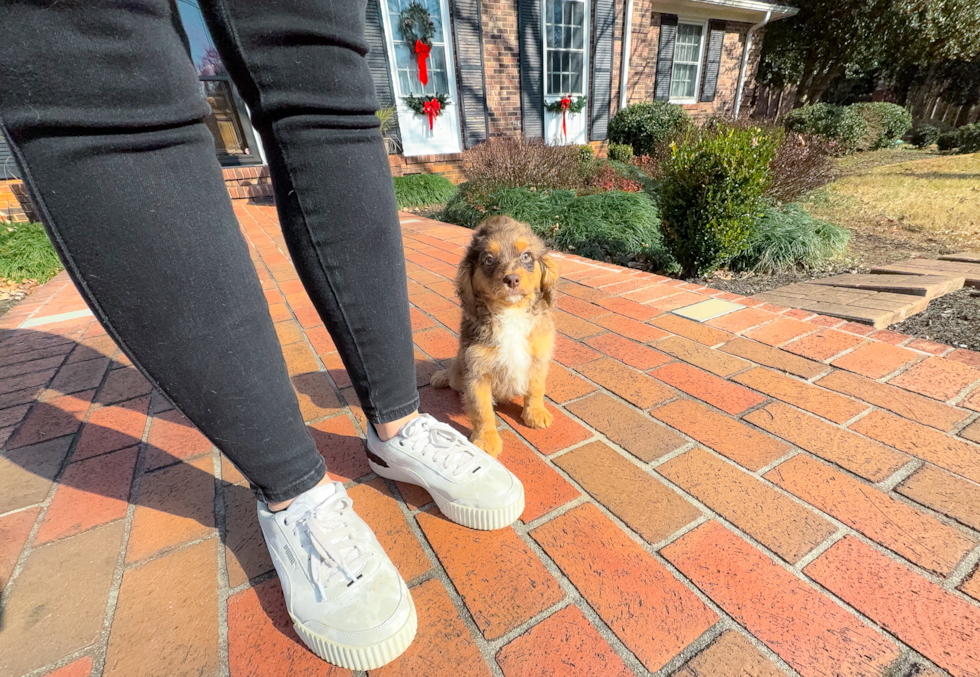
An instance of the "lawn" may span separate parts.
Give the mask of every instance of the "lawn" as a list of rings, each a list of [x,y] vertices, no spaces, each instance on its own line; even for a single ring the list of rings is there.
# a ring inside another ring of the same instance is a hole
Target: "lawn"
[[[902,159],[898,151],[884,151],[891,154],[878,159],[857,157],[844,159],[838,169],[843,175],[814,196],[806,206],[815,215],[856,231],[873,231],[900,239],[930,242],[953,248],[980,249],[980,154],[936,156],[932,154],[924,159],[890,164],[881,164],[880,160]]]
[[[17,284],[31,279],[43,284],[61,270],[62,266],[41,224],[37,223],[0,223],[0,279]]]

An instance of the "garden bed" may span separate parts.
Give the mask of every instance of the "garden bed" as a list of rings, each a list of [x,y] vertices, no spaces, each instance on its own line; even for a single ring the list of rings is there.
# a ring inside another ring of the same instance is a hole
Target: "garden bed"
[[[969,286],[962,289],[932,300],[926,310],[890,327],[890,330],[960,348],[980,351],[980,290]]]

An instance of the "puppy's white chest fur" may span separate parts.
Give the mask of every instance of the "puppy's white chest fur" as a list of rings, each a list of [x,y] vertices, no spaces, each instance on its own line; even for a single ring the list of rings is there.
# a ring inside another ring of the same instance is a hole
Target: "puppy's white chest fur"
[[[494,393],[499,398],[506,398],[527,394],[529,375],[532,359],[528,338],[534,326],[534,318],[523,308],[512,308],[494,316],[495,330],[494,334],[496,351],[494,362],[494,371],[496,375]]]

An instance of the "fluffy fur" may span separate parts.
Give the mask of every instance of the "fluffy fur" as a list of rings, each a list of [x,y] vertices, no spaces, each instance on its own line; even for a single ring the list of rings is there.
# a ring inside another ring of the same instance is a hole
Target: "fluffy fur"
[[[494,456],[501,451],[502,441],[495,427],[493,403],[519,396],[523,398],[522,421],[531,428],[547,428],[552,422],[552,416],[544,406],[545,382],[553,350],[554,328],[552,313],[559,270],[543,243],[527,225],[508,217],[491,217],[480,224],[458,269],[456,285],[463,312],[460,331],[460,348],[450,367],[433,375],[431,385],[438,388],[449,386],[460,392],[473,427],[472,442]]]

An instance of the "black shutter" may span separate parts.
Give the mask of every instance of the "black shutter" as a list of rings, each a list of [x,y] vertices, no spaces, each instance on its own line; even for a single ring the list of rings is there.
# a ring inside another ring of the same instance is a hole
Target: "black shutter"
[[[658,53],[657,58],[655,89],[655,101],[668,101],[670,97],[670,90],[675,43],[677,31],[678,17],[672,14],[661,14],[661,20]]]
[[[367,0],[365,32],[365,39],[369,46],[369,51],[366,58],[373,78],[379,103],[383,108],[395,105],[387,52],[384,37],[384,27],[380,11],[378,0]],[[401,140],[396,112],[395,122],[386,134],[400,144]]]
[[[459,106],[462,122],[464,144],[467,149],[472,147],[488,138],[488,116],[484,75],[481,13],[480,0],[454,0],[453,4],[457,67],[459,74],[458,80]]]
[[[14,179],[19,178],[16,165],[11,151],[2,134],[0,134],[0,180]]]
[[[613,33],[615,18],[615,0],[596,0],[595,4],[593,70],[591,107],[591,130],[590,139],[603,141],[606,137],[611,102],[612,86]]]
[[[711,20],[708,25],[708,32],[707,53],[704,73],[704,77],[700,101],[705,102],[713,102],[715,98],[726,25],[725,21]]]
[[[543,61],[542,52],[541,19],[541,0],[518,0],[518,9],[520,52],[520,75],[522,122],[524,135],[528,138],[544,138],[544,129]]]

